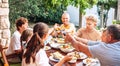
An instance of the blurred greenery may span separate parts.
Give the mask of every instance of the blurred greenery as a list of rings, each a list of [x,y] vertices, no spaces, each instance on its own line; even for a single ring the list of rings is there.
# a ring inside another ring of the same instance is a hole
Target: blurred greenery
[[[76,7],[80,7],[80,13],[83,13],[86,8],[92,7],[92,4],[93,6],[96,1],[97,3],[97,0],[9,0],[10,11],[9,15],[11,24],[11,28],[12,30],[15,26],[14,25],[15,20],[20,17],[24,17],[29,18],[27,19],[31,22],[37,23],[36,22],[42,21],[40,22],[45,22],[51,24],[57,23],[61,23],[61,16],[63,12],[64,11],[65,11],[68,5],[72,5]]]
[[[62,12],[66,9],[65,6],[62,5],[62,4],[58,6],[56,4],[56,7],[51,7],[53,6],[49,3],[52,1],[48,0],[47,1],[45,0],[46,1],[42,0],[9,0],[10,6],[10,21],[12,22],[16,21],[14,20],[22,16],[28,18],[30,22],[36,22],[41,21],[49,23],[52,22],[56,22],[60,23],[60,20]]]
[[[113,20],[112,23],[115,24],[120,24],[120,21],[118,20]]]
[[[110,8],[114,8],[115,10],[115,16],[117,13],[117,6],[118,0],[98,0],[97,6],[98,8],[98,13],[100,17],[100,25],[101,29],[103,26],[105,28],[107,25],[108,13],[110,9]],[[116,19],[116,16],[115,17]]]
[[[63,4],[65,6],[71,5],[76,7],[79,8],[79,27],[83,26],[82,25],[82,17],[85,13],[85,9],[87,8],[91,8],[93,5],[97,4],[98,0],[52,0],[53,5],[58,5]]]
[[[10,64],[10,66],[21,66],[21,63],[17,64]]]
[[[61,14],[62,14],[64,10],[66,10],[65,6],[61,4],[61,5],[58,6],[56,5],[55,4],[53,8],[51,4],[50,5],[51,1],[52,0],[9,0],[10,10],[9,16],[11,25],[10,27],[12,32],[14,31],[15,27],[15,20],[20,17],[24,17],[28,18],[29,22],[34,22],[32,23],[41,22],[39,21],[44,22],[49,24],[60,23],[61,23]]]

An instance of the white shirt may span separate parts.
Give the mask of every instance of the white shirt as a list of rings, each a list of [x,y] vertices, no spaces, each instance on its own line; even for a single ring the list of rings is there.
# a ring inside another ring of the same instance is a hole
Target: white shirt
[[[6,54],[11,54],[15,52],[15,50],[17,50],[21,49],[21,45],[20,40],[21,35],[19,31],[15,31],[13,34],[12,38],[11,36],[11,41],[7,51]]]
[[[32,58],[31,57],[30,64],[26,64],[25,62],[25,58],[22,59],[22,66],[50,66],[49,61],[49,60],[44,49],[40,49],[36,55],[35,60],[36,58],[35,63],[32,62]],[[25,51],[26,51],[26,50],[25,49]]]

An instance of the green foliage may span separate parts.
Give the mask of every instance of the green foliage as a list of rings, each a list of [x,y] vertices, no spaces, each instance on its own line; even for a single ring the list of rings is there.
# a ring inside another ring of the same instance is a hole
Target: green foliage
[[[117,4],[118,0],[98,0],[98,1],[97,5],[100,6],[102,6],[103,5],[105,10],[109,10],[111,8],[117,8]]]
[[[120,21],[118,20],[113,20],[112,23],[115,24],[120,24]]]
[[[98,0],[97,7],[98,5],[98,13],[100,17],[101,21],[100,19],[101,23],[101,27],[106,27],[107,23],[108,16],[108,12],[110,8],[115,8],[116,11],[117,7],[117,4],[118,0]]]
[[[61,4],[65,6],[72,5],[76,7],[80,7],[80,12],[83,13],[85,12],[83,11],[87,8],[91,8],[93,5],[97,4],[98,0],[52,0],[52,2],[53,6],[57,5],[61,5]]]
[[[9,0],[10,8],[10,16],[9,14],[10,18],[11,26],[13,25],[16,19],[22,16],[23,17],[29,18],[27,19],[31,22],[37,22],[42,21],[48,23],[53,23],[58,22],[56,23],[61,23],[61,15],[68,5],[72,5],[76,7],[80,7],[80,13],[83,14],[85,9],[88,8],[92,7],[95,3],[96,5],[97,0]]]
[[[97,4],[98,0],[52,0],[52,2],[53,6],[57,5],[61,5],[61,4],[65,6],[65,7],[69,5],[73,5],[73,6],[81,8],[79,10],[80,16],[79,14],[80,18],[79,21],[80,19],[79,23],[79,27],[81,27],[82,23],[82,15],[85,14],[85,10],[86,8],[90,8],[94,5]]]
[[[30,22],[34,22],[43,21],[47,23],[54,22],[52,23],[56,22],[61,23],[61,16],[62,12],[66,9],[62,4],[58,6],[56,5],[52,6],[54,5],[50,3],[53,1],[49,0],[9,0],[10,6],[10,21],[11,23],[15,22],[16,19],[22,16],[23,17],[24,17],[28,18]]]

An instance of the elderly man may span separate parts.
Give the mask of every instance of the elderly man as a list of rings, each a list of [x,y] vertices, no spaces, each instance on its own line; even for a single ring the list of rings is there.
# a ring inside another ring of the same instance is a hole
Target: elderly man
[[[52,35],[55,35],[57,32],[57,35],[62,33],[60,32],[62,31],[67,32],[73,34],[75,33],[76,29],[74,25],[75,24],[70,23],[70,17],[68,13],[66,12],[65,11],[62,15],[62,18],[61,19],[63,24],[60,25],[56,24],[54,25],[54,29],[57,30],[53,32]]]
[[[119,66],[120,64],[120,25],[110,25],[110,27],[109,25],[105,31],[104,30],[101,38],[102,40],[101,42],[99,41],[90,41],[89,39],[89,41],[85,39],[80,38],[71,36],[72,35],[67,34],[66,39],[67,41],[71,42],[72,45],[79,51],[81,51],[88,55],[89,57],[93,57],[98,58],[101,64],[101,66]]]

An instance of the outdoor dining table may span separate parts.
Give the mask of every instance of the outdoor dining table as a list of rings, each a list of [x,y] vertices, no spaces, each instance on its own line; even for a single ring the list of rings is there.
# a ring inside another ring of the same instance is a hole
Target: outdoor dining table
[[[82,63],[82,59],[78,59],[77,62],[73,63],[71,63],[67,62],[62,65],[64,66],[86,66]],[[66,55],[68,54],[63,52],[59,49],[52,48],[48,50],[46,50],[46,52],[48,57],[50,57],[51,53],[53,53],[57,51],[61,53],[61,54],[65,56]],[[51,60],[49,60],[49,63],[53,66],[58,62],[55,62]],[[47,46],[50,46],[48,43]]]
[[[58,52],[64,56],[68,54],[69,53],[71,52],[69,52],[67,53],[60,50],[61,49],[51,47],[51,44],[52,43],[48,43],[45,45],[52,48],[48,50],[46,50],[46,53],[49,59],[49,64],[50,62],[51,66],[53,66],[58,62],[56,62],[52,60],[50,60],[50,57],[52,53]],[[83,62],[84,59],[77,59],[77,61],[73,63],[67,62],[62,65],[64,66],[86,66]],[[99,61],[96,65],[93,66],[100,66],[100,65]],[[76,51],[78,50],[73,49],[75,50],[71,51],[72,52]],[[50,38],[49,41],[50,42]]]

